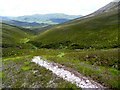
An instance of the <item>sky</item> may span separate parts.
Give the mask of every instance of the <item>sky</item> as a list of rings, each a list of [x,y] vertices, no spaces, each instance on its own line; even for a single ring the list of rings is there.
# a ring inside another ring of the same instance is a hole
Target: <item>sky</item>
[[[57,13],[62,13],[72,15],[86,15],[91,13],[104,6],[114,0],[0,0],[0,16],[21,16],[25,15],[40,14]]]

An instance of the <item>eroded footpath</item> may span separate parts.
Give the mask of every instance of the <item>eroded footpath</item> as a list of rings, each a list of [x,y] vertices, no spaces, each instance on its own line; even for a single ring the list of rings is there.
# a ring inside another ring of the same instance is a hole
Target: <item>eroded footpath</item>
[[[76,71],[70,68],[68,68],[57,63],[51,62],[46,61],[48,60],[43,60],[41,56],[36,56],[32,59],[32,63],[33,62],[51,71],[59,77],[63,78],[63,79],[68,81],[72,83],[81,88],[95,88],[104,89],[105,87],[89,78],[86,77],[82,75]]]

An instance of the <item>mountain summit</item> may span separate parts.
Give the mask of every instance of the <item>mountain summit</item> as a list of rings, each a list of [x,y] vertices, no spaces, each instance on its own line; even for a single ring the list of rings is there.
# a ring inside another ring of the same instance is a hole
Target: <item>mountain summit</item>
[[[93,13],[95,15],[100,14],[105,12],[109,12],[112,11],[117,10],[120,5],[118,2],[120,1],[120,0],[116,0],[112,2],[111,2],[105,6],[101,8]]]

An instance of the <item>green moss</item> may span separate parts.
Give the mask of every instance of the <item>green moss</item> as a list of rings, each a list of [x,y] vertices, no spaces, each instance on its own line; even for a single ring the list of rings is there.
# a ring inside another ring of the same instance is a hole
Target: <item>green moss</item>
[[[0,78],[2,78],[2,72],[0,72]]]
[[[117,70],[113,68],[110,68],[110,71],[115,75],[119,74],[120,72],[120,71]]]
[[[27,71],[31,69],[29,66],[24,66],[21,68],[23,71]]]
[[[63,57],[65,54],[63,52],[58,55],[57,56],[59,57]]]
[[[27,62],[29,61],[25,62],[24,61],[24,65],[30,65],[31,62]]]
[[[0,78],[5,78],[5,73],[2,71],[0,71]]]

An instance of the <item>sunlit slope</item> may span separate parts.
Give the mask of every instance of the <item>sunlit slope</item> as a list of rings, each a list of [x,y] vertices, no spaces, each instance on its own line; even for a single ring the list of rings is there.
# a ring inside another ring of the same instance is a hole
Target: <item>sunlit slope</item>
[[[9,25],[10,24],[1,23],[0,24],[2,24],[2,43],[5,44],[10,44],[19,43],[23,43],[25,40],[26,38],[26,41],[31,34],[30,31],[29,31],[26,29],[15,26]]]
[[[106,13],[99,14],[95,16],[84,18],[77,19],[60,25],[54,27],[50,29],[49,29],[36,37],[34,41],[38,42],[42,42],[44,44],[54,44],[58,43],[70,41],[70,45],[76,44],[80,47],[87,48],[91,47],[96,48],[104,48],[108,47],[110,48],[114,47],[118,47],[118,14],[117,10],[114,10],[114,11]]]

